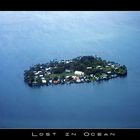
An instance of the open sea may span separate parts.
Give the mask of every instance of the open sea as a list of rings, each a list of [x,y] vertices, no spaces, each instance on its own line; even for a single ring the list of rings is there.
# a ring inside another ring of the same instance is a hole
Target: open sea
[[[127,11],[123,12],[119,11],[102,12],[98,11],[77,11],[73,12],[67,11],[32,11],[28,12],[24,11],[1,11],[0,14],[0,128],[140,128],[140,12],[136,11]],[[100,83],[90,83],[66,85],[46,86],[39,88],[32,88],[24,83],[24,70],[35,64],[48,62],[53,59],[70,59],[84,55],[95,55],[99,56],[103,59],[126,65],[128,69],[128,73],[127,77],[114,79]]]

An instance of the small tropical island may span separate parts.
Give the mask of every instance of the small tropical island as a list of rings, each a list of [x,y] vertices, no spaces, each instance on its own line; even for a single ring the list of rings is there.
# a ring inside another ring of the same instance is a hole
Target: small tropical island
[[[121,65],[117,63],[109,61],[103,60],[99,57],[95,56],[80,56],[73,59],[67,60],[58,60],[56,59],[48,63],[42,64],[37,64],[31,67],[30,68],[29,70],[25,70],[24,73],[24,81],[31,87],[39,87],[45,85],[47,86],[52,85],[63,84],[82,83],[97,82],[105,80],[107,80],[119,77],[125,77],[127,74],[127,68],[125,65]]]

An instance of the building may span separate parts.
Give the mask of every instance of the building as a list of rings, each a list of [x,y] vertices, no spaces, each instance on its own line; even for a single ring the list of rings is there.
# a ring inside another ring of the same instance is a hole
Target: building
[[[52,83],[52,80],[49,80],[49,83]]]
[[[103,74],[102,77],[103,79],[107,79],[107,74]]]
[[[64,61],[68,64],[69,62],[69,60]]]
[[[84,72],[80,71],[75,71],[74,74],[76,75],[83,76],[84,74]]]
[[[99,65],[95,67],[98,69],[102,67]]]
[[[51,70],[50,66],[49,68],[44,69],[47,71]]]
[[[67,79],[71,77],[69,76],[64,77]]]
[[[107,74],[111,74],[111,71],[108,71]]]
[[[76,82],[79,83],[82,81],[79,79],[77,79]]]
[[[54,80],[53,83],[55,84],[59,84],[60,80]]]
[[[93,77],[95,75],[91,74],[90,73],[90,77]]]
[[[39,75],[39,77],[43,77],[43,75]]]
[[[71,71],[68,69],[65,70],[66,73],[70,73]]]
[[[115,65],[112,64],[111,67],[114,68],[115,68]]]
[[[76,80],[77,77],[76,76],[72,76],[73,80]]]
[[[43,71],[36,71],[38,72],[34,71],[34,75],[37,75],[41,73]]]
[[[93,68],[91,67],[87,67],[88,70]]]
[[[46,80],[43,79],[42,82],[44,84],[46,84]]]

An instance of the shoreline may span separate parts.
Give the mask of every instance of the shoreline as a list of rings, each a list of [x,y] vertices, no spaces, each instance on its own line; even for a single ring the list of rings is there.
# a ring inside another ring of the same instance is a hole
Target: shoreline
[[[54,60],[49,62],[50,63],[42,64],[37,64],[32,67],[31,66],[29,70],[25,70],[24,73],[24,82],[28,84],[29,86],[34,87],[39,87],[44,85],[48,86],[52,85],[54,86],[55,85],[62,84],[60,85],[67,84],[65,85],[74,84],[84,83],[97,82],[104,81],[112,79],[119,77],[125,77],[127,74],[127,69],[125,65],[121,65],[117,63],[104,60],[103,61],[100,57],[92,56],[81,56],[70,60],[61,60],[59,61],[55,59]]]

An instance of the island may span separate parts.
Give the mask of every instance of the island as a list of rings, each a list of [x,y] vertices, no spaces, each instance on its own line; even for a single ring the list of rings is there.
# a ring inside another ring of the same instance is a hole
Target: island
[[[29,70],[25,70],[24,73],[24,81],[31,87],[39,87],[45,85],[47,86],[52,85],[64,84],[81,83],[97,82],[105,80],[107,80],[119,77],[125,77],[127,74],[127,68],[125,65],[121,65],[117,63],[109,61],[103,60],[99,57],[95,56],[80,56],[73,59],[65,60],[59,60],[55,59],[49,62],[50,63],[41,64],[37,64],[29,68]]]

